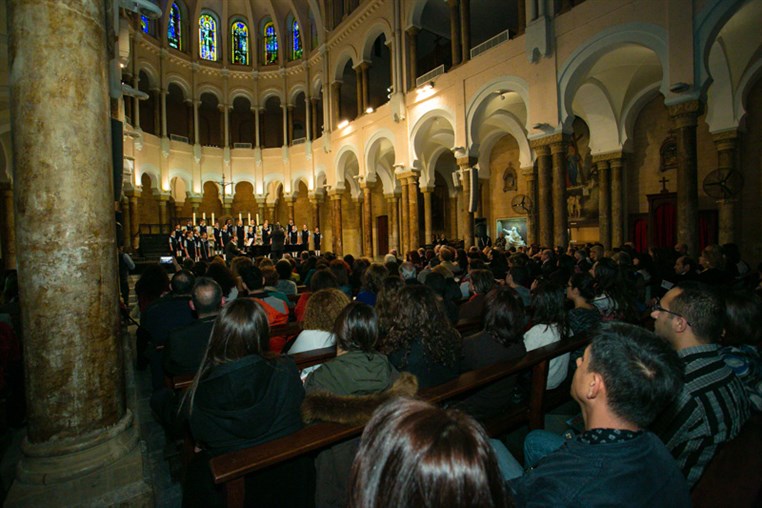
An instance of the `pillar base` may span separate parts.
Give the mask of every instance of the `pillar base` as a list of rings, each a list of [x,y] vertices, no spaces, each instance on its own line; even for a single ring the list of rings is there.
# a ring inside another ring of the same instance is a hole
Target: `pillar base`
[[[6,507],[44,506],[53,508],[74,506],[111,507],[124,506],[149,508],[154,506],[153,491],[149,480],[143,466],[146,453],[144,446],[134,446],[128,453],[117,460],[81,476],[49,484],[33,484],[15,480],[4,503]]]

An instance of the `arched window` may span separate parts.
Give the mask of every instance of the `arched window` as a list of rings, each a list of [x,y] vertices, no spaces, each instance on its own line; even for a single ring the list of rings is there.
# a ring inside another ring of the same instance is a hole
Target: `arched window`
[[[291,23],[291,60],[297,60],[301,58],[303,53],[303,48],[301,34],[298,22],[294,19]]]
[[[264,64],[267,65],[272,64],[277,62],[278,54],[278,44],[277,35],[272,21],[267,21],[264,26],[263,34],[264,36]]]
[[[182,29],[182,17],[180,7],[173,1],[169,14],[167,33],[168,45],[173,48],[179,50],[183,50],[183,39],[184,35]]]
[[[213,61],[217,61],[217,23],[214,17],[206,13],[199,16],[199,48],[200,58],[204,60]]]
[[[232,58],[232,63],[236,64],[247,65],[249,62],[249,33],[247,25],[242,21],[234,21],[231,26]]]

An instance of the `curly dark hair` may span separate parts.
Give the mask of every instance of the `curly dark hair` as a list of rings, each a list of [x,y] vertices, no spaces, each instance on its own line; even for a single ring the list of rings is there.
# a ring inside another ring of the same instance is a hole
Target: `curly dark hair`
[[[402,289],[399,294],[397,318],[392,325],[383,341],[381,348],[383,353],[388,354],[397,350],[404,350],[404,356],[402,362],[403,369],[407,364],[407,359],[413,342],[417,340],[421,341],[424,354],[439,364],[447,366],[454,366],[457,362],[461,347],[461,337],[459,333],[450,323],[445,314],[443,306],[432,289],[422,285],[411,285]]]
[[[394,322],[397,318],[397,314],[399,295],[400,291],[405,287],[405,283],[397,276],[388,276],[383,281],[380,289],[378,293],[375,308],[378,315],[379,326],[382,337],[389,330]]]
[[[368,291],[377,294],[381,287],[385,278],[390,274],[384,265],[376,263],[372,263],[365,271],[362,278],[363,288]]]

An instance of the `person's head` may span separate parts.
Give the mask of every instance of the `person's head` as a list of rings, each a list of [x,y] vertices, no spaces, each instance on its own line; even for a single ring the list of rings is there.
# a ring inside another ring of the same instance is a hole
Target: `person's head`
[[[454,279],[454,275],[452,270],[441,264],[437,265],[432,268],[432,273],[439,274],[445,279]]]
[[[699,264],[705,269],[724,269],[724,258],[720,246],[715,244],[710,244],[704,248],[699,259]]]
[[[291,262],[285,259],[281,259],[276,263],[275,268],[277,272],[279,279],[284,280],[291,280],[291,277],[293,269]]]
[[[378,315],[380,328],[384,334],[396,319],[399,293],[405,284],[399,277],[391,275],[384,279],[382,286],[377,296],[377,300],[375,305],[375,309]]]
[[[249,266],[253,264],[253,262],[250,257],[244,256],[235,256],[230,263],[230,268],[232,273],[234,277],[240,277],[241,269],[245,266]]]
[[[172,294],[178,296],[183,296],[190,295],[195,279],[192,273],[186,270],[182,270],[175,273],[172,278],[170,283]]]
[[[349,267],[345,261],[340,259],[333,259],[329,264],[329,268],[332,273],[336,276],[337,283],[339,287],[346,286],[350,286],[349,277]]]
[[[585,271],[580,273],[575,273],[570,277],[566,293],[566,297],[571,300],[580,297],[585,301],[590,302],[595,298],[595,283],[591,275]]]
[[[416,278],[416,268],[410,261],[406,261],[399,265],[399,273],[403,280],[410,280]]]
[[[658,304],[654,306],[650,316],[654,319],[654,330],[656,334],[669,341],[675,349],[679,350],[696,345],[716,342],[720,339],[723,329],[724,309],[722,300],[713,289],[703,284],[695,282],[685,282],[667,292]]]
[[[309,287],[311,292],[316,292],[322,289],[333,288],[338,288],[338,283],[335,275],[329,270],[323,269],[315,271],[310,279]]]
[[[556,283],[545,279],[538,279],[536,284],[532,292],[531,301],[533,312],[532,322],[536,324],[564,324],[566,319],[564,307],[565,305],[565,292],[563,287]]]
[[[353,464],[349,484],[349,506],[367,508],[413,508],[429,506],[487,507],[499,508],[510,505],[495,455],[488,438],[481,426],[469,416],[456,410],[446,410],[422,401],[406,399],[394,399],[378,408],[364,430],[357,455]]]
[[[360,302],[350,302],[341,312],[337,318],[333,330],[336,340],[337,347],[342,351],[359,351],[370,352],[374,351],[379,335],[378,319],[374,308]]]
[[[677,258],[674,267],[675,272],[677,275],[681,275],[690,273],[694,271],[696,266],[695,261],[688,256],[684,255]]]
[[[496,285],[492,271],[484,269],[478,269],[470,272],[472,290],[477,294],[485,295],[491,291]]]
[[[725,296],[725,319],[722,343],[726,346],[738,346],[744,344],[758,346],[762,341],[762,328],[760,324],[762,320],[762,300],[760,296],[750,291],[728,291]]]
[[[454,254],[452,250],[448,247],[443,246],[440,250],[439,253],[439,259],[443,262],[450,262],[454,259]]]
[[[382,345],[382,352],[389,353],[396,350],[401,350],[405,353],[402,362],[405,366],[412,341],[421,341],[424,355],[441,365],[451,366],[455,365],[460,351],[461,339],[460,334],[453,328],[445,314],[443,304],[432,289],[425,285],[406,285],[399,294],[397,318],[389,329]]]
[[[212,279],[207,277],[199,277],[196,280],[192,290],[191,308],[196,311],[199,317],[203,317],[215,314],[224,303],[221,286]]]
[[[231,291],[236,285],[236,281],[231,271],[225,266],[224,261],[218,261],[215,259],[210,265],[206,273],[206,276],[212,278],[219,284],[222,289],[224,297],[225,296],[229,295]]]
[[[489,292],[486,299],[486,310],[484,320],[484,329],[498,342],[506,346],[512,343],[522,341],[524,328],[526,324],[526,314],[522,302],[513,289],[507,286],[500,286]]]
[[[683,368],[678,355],[666,343],[644,328],[619,322],[609,322],[597,329],[590,345],[586,348],[582,357],[578,359],[571,390],[572,395],[580,405],[587,425],[591,418],[609,413],[616,418],[640,429],[649,426],[664,408],[673,401],[681,389]]]
[[[241,268],[240,275],[242,281],[248,291],[254,291],[261,290],[264,286],[264,279],[262,270],[255,265],[251,264]]]
[[[381,286],[383,281],[389,274],[387,269],[382,264],[372,263],[365,271],[362,278],[363,286],[366,290],[372,293],[377,294]]]
[[[688,251],[688,249],[687,244],[683,243],[678,243],[674,246],[674,250],[678,256],[682,256],[687,255]]]
[[[261,270],[264,281],[264,285],[267,287],[275,287],[277,284],[279,279],[278,274],[274,267],[266,267]]]
[[[510,269],[508,277],[510,278],[508,281],[509,284],[521,286],[528,289],[530,287],[532,280],[530,268],[524,265],[516,265]]]
[[[592,262],[596,262],[603,258],[604,254],[604,249],[602,245],[597,244],[590,247],[590,258]]]
[[[311,295],[307,301],[302,328],[306,330],[320,330],[330,332],[333,330],[337,317],[346,306],[350,303],[350,299],[340,290],[333,288],[329,288],[320,290]]]

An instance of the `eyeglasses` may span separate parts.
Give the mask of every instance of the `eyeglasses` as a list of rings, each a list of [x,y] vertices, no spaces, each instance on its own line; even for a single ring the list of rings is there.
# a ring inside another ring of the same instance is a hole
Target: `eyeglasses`
[[[663,312],[674,316],[679,317],[684,319],[687,325],[692,326],[692,325],[682,314],[672,311],[661,306],[659,301],[656,301],[658,302],[651,307],[652,311]]]

